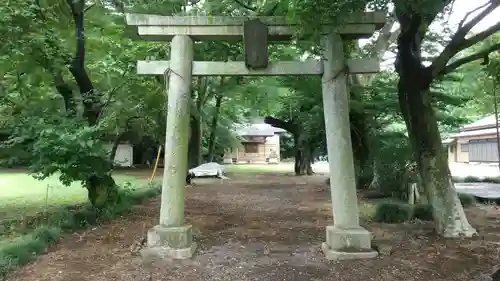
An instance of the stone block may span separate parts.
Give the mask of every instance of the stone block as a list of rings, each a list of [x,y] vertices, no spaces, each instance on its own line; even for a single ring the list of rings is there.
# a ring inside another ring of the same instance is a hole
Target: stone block
[[[371,246],[371,233],[362,227],[356,228],[345,229],[334,226],[327,226],[326,231],[326,241],[322,245],[322,249],[327,259],[332,260],[362,259],[373,258],[377,257],[378,253]]]
[[[161,225],[157,225],[148,231],[147,238],[147,247],[142,252],[143,257],[149,257],[153,256],[161,258],[186,259],[192,257],[196,249],[196,244],[192,240],[192,225],[185,225],[177,227],[169,227]]]
[[[279,163],[278,158],[269,158],[269,162],[267,163],[272,164],[278,164]]]

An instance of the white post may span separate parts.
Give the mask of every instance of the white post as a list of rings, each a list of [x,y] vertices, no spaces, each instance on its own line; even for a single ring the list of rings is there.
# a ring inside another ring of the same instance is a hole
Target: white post
[[[185,35],[178,35],[173,38],[171,44],[171,61],[170,68],[165,74],[168,87],[168,100],[166,134],[164,150],[165,152],[164,171],[161,200],[160,223],[148,231],[147,248],[143,250],[143,255],[150,255],[163,257],[167,256],[176,259],[184,259],[192,257],[197,245],[192,240],[192,230],[191,225],[184,225],[184,217],[185,183],[187,172],[187,158],[188,146],[190,94],[193,54],[193,43],[190,37]]]
[[[359,226],[359,215],[356,188],[354,163],[350,131],[349,112],[349,101],[347,83],[347,77],[342,38],[337,34],[333,33],[322,37],[322,43],[324,50],[324,73],[322,79],[322,91],[329,166],[331,196],[334,222],[334,226],[327,226],[327,240],[322,247],[327,259],[344,259],[369,258],[377,256],[377,252],[371,251],[371,234]]]
[[[184,210],[185,180],[187,172],[187,163],[190,105],[190,90],[192,79],[193,43],[190,37],[183,35],[179,35],[174,37],[171,43],[171,61],[170,68],[166,73],[168,81],[168,96],[167,119],[166,126],[164,171],[161,201],[160,220],[160,224],[166,226],[181,226],[184,222]]]

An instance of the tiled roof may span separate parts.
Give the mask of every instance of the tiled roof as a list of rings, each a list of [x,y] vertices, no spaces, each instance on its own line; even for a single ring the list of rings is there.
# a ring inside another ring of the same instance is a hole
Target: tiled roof
[[[463,126],[461,130],[466,131],[483,128],[494,127],[496,126],[495,115],[492,115],[485,117],[478,120],[474,122],[467,125]]]
[[[282,133],[287,131],[282,129],[274,127],[268,124],[252,124],[252,125],[242,128],[241,129],[237,131],[238,135],[243,136],[272,136],[276,134]]]
[[[496,133],[496,128],[490,128],[486,129],[476,130],[463,131],[456,134],[451,135],[450,137],[456,138],[459,137],[469,137],[474,136],[491,135],[495,135]]]

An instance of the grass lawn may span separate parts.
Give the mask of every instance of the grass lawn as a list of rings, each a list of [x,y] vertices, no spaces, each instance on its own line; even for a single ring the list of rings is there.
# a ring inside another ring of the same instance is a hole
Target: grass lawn
[[[265,172],[274,173],[282,173],[293,172],[293,164],[283,163],[278,164],[232,164],[226,164],[223,166],[227,169],[228,173],[267,173]]]
[[[75,183],[68,187],[61,184],[56,175],[41,181],[35,179],[31,176],[22,172],[0,172],[0,220],[20,218],[26,215],[30,215],[44,210],[46,206],[49,208],[60,207],[66,205],[72,205],[85,203],[87,199],[87,191],[79,183]],[[113,176],[119,185],[126,182],[135,183],[146,183],[146,180],[139,180],[132,176],[120,175]],[[145,184],[138,184],[137,187],[146,186]]]
[[[56,175],[41,181],[35,179],[28,174],[21,171],[0,170],[0,221],[7,219],[21,219],[23,216],[35,214],[46,209],[51,209],[68,205],[75,205],[87,202],[87,191],[78,183],[74,183],[68,187],[61,184]],[[288,164],[269,165],[263,164],[253,164],[243,165],[240,164],[236,165],[224,165],[230,174],[279,173],[293,172],[293,166]],[[136,172],[131,172],[132,175],[126,175],[128,171],[118,171],[114,177],[118,184],[129,182],[135,187],[146,187],[147,180],[143,175],[139,178],[135,177]],[[161,177],[159,174],[154,181],[161,181]]]

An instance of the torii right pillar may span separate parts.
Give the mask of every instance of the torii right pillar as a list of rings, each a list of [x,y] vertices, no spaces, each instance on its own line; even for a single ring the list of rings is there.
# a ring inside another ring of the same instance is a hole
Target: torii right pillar
[[[322,37],[324,72],[322,78],[322,91],[329,166],[331,199],[333,212],[334,224],[326,227],[326,241],[322,245],[322,249],[327,259],[332,260],[360,259],[365,258],[376,258],[378,253],[371,246],[371,233],[359,225],[359,210],[356,189],[355,172],[350,130],[349,111],[349,93],[347,83],[347,72],[342,39],[339,34],[333,32]]]

